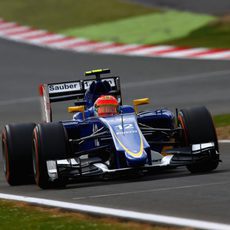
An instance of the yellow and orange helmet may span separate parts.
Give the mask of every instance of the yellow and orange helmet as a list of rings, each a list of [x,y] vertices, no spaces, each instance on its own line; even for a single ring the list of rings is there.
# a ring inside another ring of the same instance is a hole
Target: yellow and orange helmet
[[[95,102],[94,105],[95,111],[99,117],[103,117],[110,116],[118,114],[118,110],[119,106],[118,100],[113,96],[109,95],[102,95],[104,96],[100,96]]]

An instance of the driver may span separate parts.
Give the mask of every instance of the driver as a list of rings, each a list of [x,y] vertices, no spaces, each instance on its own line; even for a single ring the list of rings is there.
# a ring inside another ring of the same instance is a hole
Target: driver
[[[101,96],[95,101],[94,106],[94,110],[97,116],[100,117],[105,117],[114,115],[118,114],[119,109],[119,105],[118,101],[114,96],[108,95],[104,95],[102,96]]]
[[[97,81],[93,81],[90,86],[87,90],[85,94],[85,98],[84,99],[86,102],[87,107],[89,108],[93,106],[96,99],[102,95],[108,95],[111,90],[111,87],[108,81],[104,80],[104,81],[99,80]]]

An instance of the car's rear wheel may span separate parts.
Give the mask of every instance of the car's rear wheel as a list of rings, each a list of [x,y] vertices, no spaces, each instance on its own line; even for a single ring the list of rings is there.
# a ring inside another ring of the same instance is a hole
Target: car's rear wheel
[[[67,147],[66,134],[63,125],[60,123],[46,123],[44,124],[39,124],[34,128],[33,135],[33,161],[34,175],[35,181],[38,186],[43,189],[60,187],[64,186],[64,182],[60,176],[58,171],[58,167],[56,167],[57,171],[57,178],[53,179],[49,176],[48,172],[47,163],[48,160],[53,160],[54,164],[56,164],[56,160],[66,158],[67,151]]]
[[[32,151],[32,136],[35,125],[34,123],[28,123],[26,124],[10,124],[5,126],[2,132],[2,145],[3,163],[4,171],[7,182],[11,185],[18,185],[32,183],[34,182],[33,177]]]
[[[210,156],[209,160],[206,160],[198,163],[194,163],[187,166],[187,169],[192,173],[197,173],[208,172],[216,169],[219,163],[219,155],[218,153],[219,149],[217,137],[216,132],[211,115],[210,114],[206,107],[195,107],[188,109],[182,109],[179,113],[178,119],[180,124],[183,129],[183,141],[185,145],[187,145],[213,142],[216,148],[210,151],[209,152]]]

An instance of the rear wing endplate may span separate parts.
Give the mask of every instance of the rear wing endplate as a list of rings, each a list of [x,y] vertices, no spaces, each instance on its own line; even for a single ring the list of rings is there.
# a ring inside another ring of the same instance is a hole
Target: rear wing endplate
[[[84,99],[86,90],[90,87],[91,83],[96,80],[94,79],[89,79],[85,80],[81,80],[64,82],[57,83],[41,84],[39,87],[39,92],[41,99],[41,103],[42,121],[45,122],[51,122],[52,120],[52,111],[51,104],[55,102],[59,102],[63,101],[74,100],[79,104],[84,104]],[[109,94],[115,96],[121,104],[122,103],[120,83],[120,79],[117,75],[112,77],[107,77],[101,78],[101,81],[108,81],[111,87],[111,92],[110,90]]]

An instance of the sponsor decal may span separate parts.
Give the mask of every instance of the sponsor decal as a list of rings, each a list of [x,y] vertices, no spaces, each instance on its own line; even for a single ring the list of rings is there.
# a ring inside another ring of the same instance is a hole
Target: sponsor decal
[[[98,118],[102,121],[102,123],[106,124],[110,131],[112,136],[115,147],[117,151],[125,151],[126,156],[131,157],[136,159],[140,158],[141,159],[145,157],[146,156],[146,152],[144,150],[145,148],[149,148],[149,145],[142,134],[138,126],[136,119],[136,115],[132,114],[122,114],[124,115],[119,115],[110,117],[102,118],[103,117]]]
[[[79,90],[81,90],[81,87],[79,82],[70,82],[70,83],[54,84],[52,84],[48,86],[49,92],[50,94],[54,93],[69,92]]]
[[[115,126],[115,131],[116,135],[120,135],[131,134],[138,133],[138,132],[134,127],[134,125],[130,123],[130,124],[119,125]]]
[[[138,131],[137,130],[133,130],[131,131],[127,131],[121,132],[123,131],[119,132],[116,132],[116,135],[120,135],[131,134],[138,133]]]
[[[93,80],[85,80],[84,83],[84,89],[87,90],[90,86],[92,84]],[[115,87],[115,80],[113,78],[109,78],[109,79],[102,80],[105,81],[106,80],[110,85],[111,87]]]

